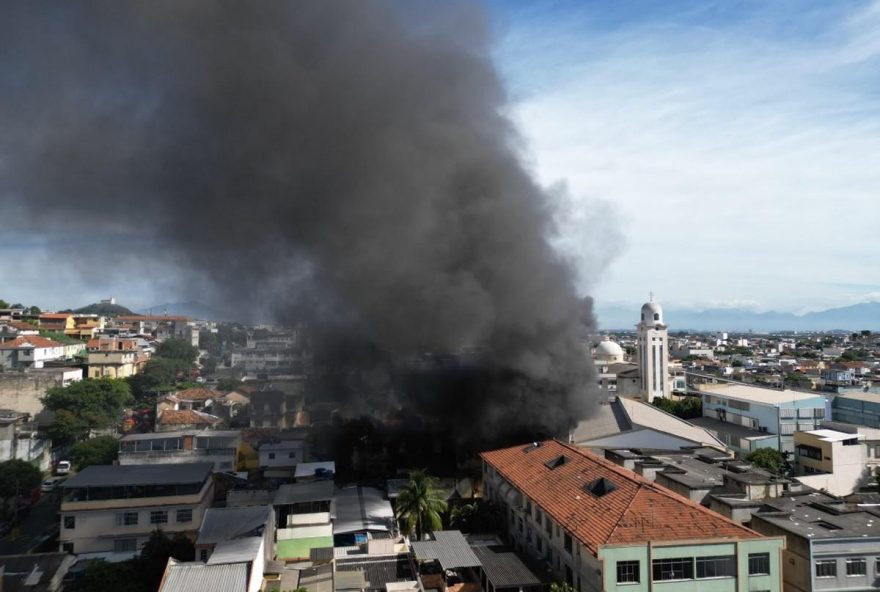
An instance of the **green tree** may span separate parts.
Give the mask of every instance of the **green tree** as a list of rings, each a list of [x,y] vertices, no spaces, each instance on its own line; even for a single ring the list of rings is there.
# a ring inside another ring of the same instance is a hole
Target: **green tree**
[[[575,592],[572,586],[565,582],[553,582],[550,588],[550,592]]]
[[[223,378],[218,381],[216,389],[219,391],[225,393],[235,390],[242,386],[244,384],[241,380],[233,378]]]
[[[0,309],[5,309],[10,308],[9,303],[6,301],[2,299],[0,299]]]
[[[181,533],[176,533],[172,538],[158,530],[153,532],[141,551],[139,556],[134,560],[138,572],[143,580],[146,590],[152,592],[158,589],[169,558],[173,558],[179,561],[193,561],[195,557],[194,545],[191,540]]]
[[[201,331],[199,334],[199,349],[206,350],[211,356],[216,357],[220,356],[221,347],[220,340],[217,334],[209,331]]]
[[[70,456],[75,465],[77,470],[81,470],[90,465],[108,465],[113,463],[118,457],[118,439],[112,436],[101,436],[76,443],[71,449]]]
[[[183,339],[173,338],[162,342],[156,347],[155,357],[178,360],[188,367],[193,366],[199,355],[199,350],[188,341]]]
[[[134,397],[140,401],[154,395],[175,390],[178,379],[186,374],[190,366],[179,360],[157,357],[153,357],[147,363],[142,372],[127,379]]]
[[[472,532],[472,527],[477,511],[476,504],[465,504],[454,506],[450,512],[450,528],[467,533]]]
[[[777,450],[772,448],[760,448],[746,455],[745,460],[755,466],[766,470],[776,475],[781,474],[785,463],[785,458],[783,454]]]
[[[30,463],[19,459],[14,459],[0,463],[0,497],[4,516],[8,501],[20,494],[28,492],[36,487],[41,483],[42,475],[39,469]]]
[[[74,578],[71,582],[64,585],[65,592],[101,592],[125,590],[131,592],[141,592],[143,587],[133,561],[129,561],[110,563],[103,560],[93,560],[88,562],[81,576]]]
[[[409,483],[400,490],[397,501],[397,519],[403,521],[409,534],[415,534],[419,541],[426,534],[442,528],[442,521],[441,514],[447,511],[447,502],[440,498],[436,488],[437,480],[422,470],[412,471]]]
[[[116,427],[124,409],[134,403],[128,384],[125,380],[103,378],[101,379],[87,379],[72,383],[65,387],[56,387],[49,389],[42,400],[46,408],[56,413],[49,430],[50,435],[56,443],[64,444],[71,443],[87,438],[91,430],[102,429],[112,429]]]

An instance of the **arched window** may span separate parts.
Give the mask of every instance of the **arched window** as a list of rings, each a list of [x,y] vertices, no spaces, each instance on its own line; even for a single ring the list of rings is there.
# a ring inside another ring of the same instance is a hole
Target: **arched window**
[[[655,321],[659,321],[660,316],[659,313],[654,313],[654,319]]]

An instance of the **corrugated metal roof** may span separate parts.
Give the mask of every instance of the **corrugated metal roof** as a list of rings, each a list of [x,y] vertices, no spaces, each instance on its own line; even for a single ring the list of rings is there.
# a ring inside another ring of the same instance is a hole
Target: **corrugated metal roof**
[[[472,549],[481,562],[484,572],[495,588],[516,587],[520,588],[529,586],[540,585],[544,581],[530,570],[511,549],[501,546],[473,546]]]
[[[263,537],[246,537],[221,542],[217,544],[208,561],[208,565],[252,562],[262,553]]]
[[[333,481],[314,481],[316,482],[303,483],[285,484],[280,486],[275,496],[274,505],[286,505],[298,503],[303,503],[317,501],[330,500],[334,497],[335,487]]]
[[[367,487],[351,487],[340,490],[334,500],[333,508],[335,509],[333,527],[334,534],[347,534],[368,531],[381,531],[388,532],[392,530],[394,519],[394,514],[390,502],[384,499],[381,490]]]
[[[435,540],[423,541],[413,541],[411,545],[416,558],[423,561],[430,560],[437,560],[443,569],[450,569],[481,566],[482,564],[460,531],[438,531],[433,534]]]
[[[208,565],[198,562],[180,563],[170,558],[159,592],[201,592],[209,590],[213,592],[247,592],[247,567],[245,563],[241,563],[214,565]]]
[[[245,535],[254,531],[265,525],[269,519],[271,508],[267,506],[246,506],[242,507],[209,508],[205,513],[195,545],[214,544]]]
[[[178,464],[144,465],[92,465],[66,480],[62,485],[65,489],[77,487],[126,486],[141,485],[167,485],[201,483],[210,475],[214,465],[210,463],[182,463]]]

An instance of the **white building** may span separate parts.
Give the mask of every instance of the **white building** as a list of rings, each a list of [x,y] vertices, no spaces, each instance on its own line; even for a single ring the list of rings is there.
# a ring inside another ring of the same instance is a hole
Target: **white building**
[[[638,361],[641,384],[640,396],[651,403],[655,397],[668,397],[672,394],[669,379],[669,352],[667,327],[663,322],[663,312],[659,304],[651,300],[643,305],[641,309],[641,320],[636,326],[638,337]]]
[[[0,369],[5,368],[9,369],[16,368],[42,368],[45,362],[65,359],[65,345],[38,335],[27,335],[0,343]]]
[[[126,466],[98,465],[89,466],[63,483],[64,497],[60,508],[61,524],[59,538],[60,550],[76,554],[100,552],[127,552],[139,550],[155,530],[160,529],[167,534],[181,532],[194,537],[202,522],[203,516],[213,498],[212,463],[192,463],[167,465],[130,465]]]
[[[819,429],[794,433],[796,476],[796,479],[805,485],[841,497],[848,496],[861,486],[872,484],[880,463],[880,430],[856,425],[828,422]]]

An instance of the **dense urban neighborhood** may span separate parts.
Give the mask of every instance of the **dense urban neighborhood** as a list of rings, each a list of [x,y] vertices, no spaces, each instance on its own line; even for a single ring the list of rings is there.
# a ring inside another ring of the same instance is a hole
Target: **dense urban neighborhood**
[[[569,432],[477,450],[460,444],[421,411],[374,398],[369,389],[342,387],[322,353],[321,336],[309,327],[254,326],[162,314],[135,314],[109,299],[83,310],[52,312],[0,302],[0,490],[2,509],[1,571],[4,590],[86,591],[112,589],[155,591],[447,591],[451,592],[641,590],[877,590],[880,565],[880,337],[867,330],[809,333],[739,334],[670,332],[660,304],[649,300],[634,318],[635,331],[584,337],[583,352],[597,367],[596,404],[588,417],[574,418]],[[409,362],[418,366],[464,364],[471,352],[456,352]],[[333,384],[347,396],[327,394]]]

